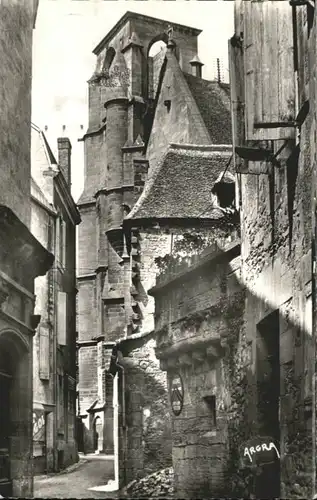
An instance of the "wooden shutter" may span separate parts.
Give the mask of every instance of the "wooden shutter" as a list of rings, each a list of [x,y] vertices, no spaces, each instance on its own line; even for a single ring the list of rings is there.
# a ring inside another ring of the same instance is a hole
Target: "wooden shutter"
[[[295,85],[293,51],[293,39],[292,8],[287,1],[274,0],[254,1],[244,1],[244,58],[245,80],[245,100],[246,106],[245,123],[247,140],[268,140],[292,138],[296,135],[293,127],[255,128],[254,124],[267,123],[289,122],[295,120]]]
[[[45,380],[49,380],[50,370],[50,356],[49,347],[50,349],[49,342],[49,329],[45,326],[41,326],[39,330],[39,343],[40,347],[39,352],[39,375],[40,379]]]
[[[60,237],[61,239],[60,230],[60,220],[59,216],[56,220],[56,233],[55,252],[55,261],[60,261]]]
[[[67,343],[66,333],[67,329],[66,330],[67,310],[67,293],[63,292],[58,292],[58,307],[57,330],[57,334],[58,344],[61,345],[66,345]]]
[[[62,222],[62,256],[61,254],[62,264],[64,268],[66,265],[66,238],[67,230],[66,232],[67,227],[66,223],[63,219]]]

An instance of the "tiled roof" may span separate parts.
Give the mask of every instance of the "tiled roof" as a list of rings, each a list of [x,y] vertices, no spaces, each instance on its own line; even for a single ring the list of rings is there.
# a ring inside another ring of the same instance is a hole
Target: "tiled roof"
[[[195,100],[210,136],[212,144],[231,144],[232,140],[230,102],[230,89],[229,84],[221,83],[214,81],[208,81],[186,73],[183,73],[192,94]]]
[[[232,153],[231,146],[204,146],[171,144],[161,161],[151,170],[143,192],[133,209],[125,219],[129,220],[144,219],[166,219],[185,218],[219,219],[229,216],[227,212],[219,207],[212,206],[212,197],[211,190],[220,173],[224,171]]]

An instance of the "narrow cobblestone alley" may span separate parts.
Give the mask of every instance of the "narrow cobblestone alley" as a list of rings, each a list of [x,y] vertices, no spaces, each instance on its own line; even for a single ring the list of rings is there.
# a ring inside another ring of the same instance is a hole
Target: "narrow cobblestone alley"
[[[34,481],[34,498],[116,498],[116,492],[108,492],[92,491],[88,488],[104,485],[114,478],[114,464],[112,458],[96,455],[81,455],[78,463],[68,471],[44,476],[35,476]]]

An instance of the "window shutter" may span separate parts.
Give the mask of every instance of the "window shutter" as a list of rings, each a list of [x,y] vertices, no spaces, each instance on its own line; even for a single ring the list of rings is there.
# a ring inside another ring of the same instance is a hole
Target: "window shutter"
[[[60,219],[59,216],[56,220],[56,235],[55,254],[55,258],[59,263],[60,257]]]
[[[61,255],[62,260],[62,264],[65,268],[66,264],[66,231],[67,225],[66,227],[66,223],[63,219],[62,224],[62,257]]]
[[[295,120],[295,83],[294,70],[292,10],[288,2],[278,0],[262,1],[253,1],[244,2],[244,54],[246,114],[245,118],[246,134],[246,140],[269,140],[291,138],[295,136],[294,127],[254,128],[254,124],[289,122]]]
[[[48,327],[41,326],[39,330],[39,342],[40,346],[39,359],[39,375],[40,379],[45,380],[49,380],[50,369],[49,336],[49,331]]]
[[[67,343],[66,334],[67,304],[67,293],[63,292],[58,292],[58,311],[57,330],[57,334],[58,344],[61,345],[66,345]]]

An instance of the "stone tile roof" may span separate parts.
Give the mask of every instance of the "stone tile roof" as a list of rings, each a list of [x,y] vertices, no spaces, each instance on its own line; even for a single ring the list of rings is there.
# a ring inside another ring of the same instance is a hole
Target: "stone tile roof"
[[[230,89],[229,84],[219,83],[216,81],[208,81],[186,73],[183,73],[192,94],[195,100],[208,131],[213,144],[232,144],[232,139],[230,101]]]
[[[205,219],[221,219],[228,216],[228,211],[212,205],[212,198],[211,190],[220,173],[224,171],[232,153],[232,148],[228,146],[204,146],[177,144],[171,144],[161,161],[150,171],[143,193],[125,220],[150,219],[200,218]]]

